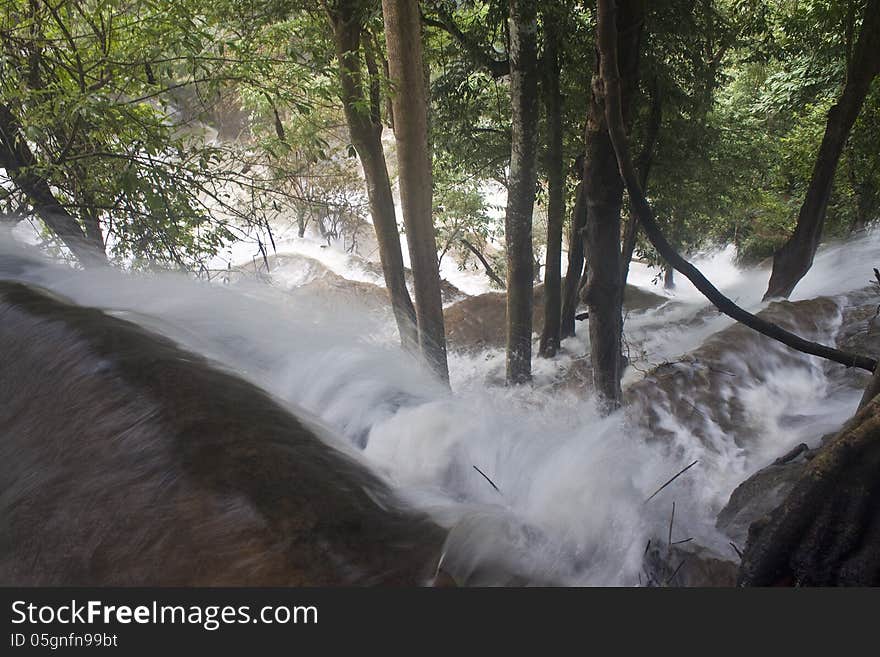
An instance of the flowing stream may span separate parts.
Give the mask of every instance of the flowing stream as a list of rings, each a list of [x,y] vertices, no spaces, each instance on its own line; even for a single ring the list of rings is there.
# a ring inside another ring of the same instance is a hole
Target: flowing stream
[[[624,324],[632,365],[625,377],[630,409],[602,419],[583,391],[551,384],[557,366],[536,359],[536,385],[513,390],[488,383],[504,358],[498,351],[451,355],[452,392],[436,382],[420,365],[396,346],[393,324],[350,305],[329,302],[289,289],[247,281],[228,286],[199,282],[175,274],[125,275],[114,271],[81,272],[46,261],[8,236],[0,239],[0,276],[38,284],[82,304],[94,306],[161,332],[265,388],[296,411],[316,417],[331,429],[332,438],[359,447],[365,461],[389,480],[402,495],[453,529],[450,542],[457,559],[479,561],[499,555],[535,581],[582,585],[638,585],[647,541],[668,537],[672,504],[676,504],[673,541],[689,539],[723,559],[737,561],[729,538],[715,528],[715,518],[734,488],[744,479],[801,441],[813,445],[853,414],[860,396],[857,379],[842,380],[839,366],[794,353],[740,328],[713,310],[681,276],[675,292],[665,293],[651,283],[654,272],[635,265],[633,283],[671,297],[661,308],[630,313]],[[869,303],[871,267],[880,263],[880,233],[870,233],[846,244],[824,247],[788,306],[767,312],[807,338],[833,344],[844,327],[847,306]],[[696,259],[698,265],[716,285],[746,308],[758,312],[769,271],[765,268],[740,271],[731,248]],[[587,349],[583,337],[567,340],[562,361]],[[648,501],[668,479],[696,460],[697,464]]]

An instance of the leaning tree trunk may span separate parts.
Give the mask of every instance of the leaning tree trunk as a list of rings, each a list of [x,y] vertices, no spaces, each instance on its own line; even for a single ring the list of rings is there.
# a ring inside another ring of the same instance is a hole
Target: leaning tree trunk
[[[547,129],[546,160],[548,184],[547,225],[547,249],[544,282],[544,324],[540,340],[539,353],[542,357],[549,358],[555,356],[560,346],[561,296],[561,247],[565,208],[565,170],[563,156],[562,96],[560,90],[560,63],[558,41],[561,37],[558,10],[554,5],[543,11],[545,40],[544,63],[544,84],[543,95],[546,109]]]
[[[50,183],[35,170],[36,158],[31,150],[16,118],[6,104],[0,104],[0,167],[5,169],[15,187],[26,197],[27,201],[49,230],[55,234],[84,267],[108,264],[101,233],[97,221],[86,230],[79,223],[59,201],[52,190]]]
[[[508,384],[519,384],[531,380],[533,280],[532,217],[535,199],[538,103],[537,92],[538,74],[537,51],[537,2],[533,0],[510,0],[510,75],[511,113],[511,156],[505,224],[507,255],[507,340],[506,377]]]
[[[585,299],[589,314],[589,329],[594,388],[604,411],[612,411],[620,406],[622,396],[620,382],[623,368],[621,346],[623,291],[621,256],[621,212],[624,185],[619,173],[616,155],[608,132],[600,90],[601,75],[597,74],[594,79],[587,125],[587,154],[584,172],[584,186],[587,204],[587,219],[584,233],[586,258],[589,265]],[[619,1],[618,49],[625,92],[624,105],[628,108],[637,84],[640,39],[645,10],[642,0]],[[600,52],[596,65],[602,65]]]
[[[413,275],[419,342],[423,355],[437,375],[446,382],[449,378],[437,251],[432,215],[432,170],[428,139],[428,114],[422,51],[419,7],[417,0],[382,0],[389,69],[393,90],[392,102],[395,121],[394,125],[400,174],[400,188],[402,208]]]
[[[796,285],[810,268],[820,240],[836,168],[851,129],[859,113],[872,81],[880,72],[880,0],[868,0],[864,13],[861,31],[847,71],[847,78],[841,98],[829,111],[826,128],[803,205],[800,210],[795,231],[789,239],[774,255],[773,267],[765,298],[788,297]]]
[[[382,126],[371,113],[364,93],[360,57],[360,44],[363,27],[360,2],[356,0],[340,0],[328,13],[333,32],[340,79],[342,103],[352,142],[359,156],[364,172],[371,214],[376,233],[383,273],[403,346],[411,351],[418,348],[417,322],[415,311],[406,286],[405,271],[390,181],[381,140]]]

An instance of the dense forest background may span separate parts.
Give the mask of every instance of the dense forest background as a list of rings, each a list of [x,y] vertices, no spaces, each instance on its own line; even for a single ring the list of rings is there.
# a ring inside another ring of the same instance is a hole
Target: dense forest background
[[[619,399],[620,300],[631,256],[660,266],[673,286],[673,272],[630,216],[604,126],[594,3],[433,0],[415,4],[364,0],[289,1],[6,0],[0,22],[0,153],[3,222],[33,221],[48,247],[87,266],[105,261],[132,268],[169,266],[211,276],[207,263],[226,243],[249,235],[270,253],[276,222],[297,223],[301,234],[310,226],[355,243],[359,235],[375,230],[386,283],[404,343],[419,346],[442,377],[446,366],[437,269],[431,253],[486,272],[508,295],[508,381],[529,380],[532,330],[543,331],[538,351],[550,357],[573,328],[578,296],[590,307],[597,391],[615,405]],[[823,158],[832,176],[828,199],[816,191],[810,234],[802,243],[847,235],[865,228],[880,206],[880,91],[876,82],[876,2],[852,0],[697,1],[617,2],[618,43],[626,128],[639,175],[666,239],[683,253],[731,243],[746,264],[772,257],[795,235],[799,216],[807,213]],[[531,326],[531,285],[546,280],[547,327]],[[405,232],[415,278],[414,303],[404,281],[400,234]],[[842,130],[831,125],[848,111],[855,124]],[[809,267],[815,247],[806,247],[799,266]],[[613,243],[615,257],[603,262]]]

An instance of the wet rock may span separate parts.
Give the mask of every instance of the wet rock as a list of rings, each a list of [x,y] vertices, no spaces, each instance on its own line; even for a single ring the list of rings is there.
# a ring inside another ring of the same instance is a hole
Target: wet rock
[[[351,280],[337,274],[320,261],[309,256],[295,253],[270,254],[265,258],[255,257],[252,262],[239,264],[223,276],[231,283],[249,280],[257,280],[285,287],[291,289],[306,286],[316,281],[325,281],[328,294],[332,294],[342,291],[348,296],[364,293],[370,298],[382,298],[384,305],[390,304],[384,291],[383,276],[381,265],[352,254],[348,254],[349,261],[375,277],[375,283]],[[447,304],[462,300],[468,296],[449,281],[441,278],[441,292],[443,303]],[[408,285],[412,288],[412,273],[408,268],[405,273]],[[376,294],[375,289],[381,290],[381,294]],[[371,307],[375,304],[367,303]]]
[[[441,278],[441,295],[443,304],[448,305],[467,298],[469,296],[446,279]],[[360,260],[364,269],[374,274],[381,279],[384,279],[384,274],[380,263],[362,259],[355,256],[351,256]],[[406,267],[405,272],[406,283],[412,292],[413,287],[413,279],[412,271]]]
[[[649,372],[644,379],[629,386],[624,394],[630,417],[648,430],[656,439],[670,439],[673,435],[666,421],[670,416],[709,446],[719,435],[723,435],[740,447],[745,447],[763,430],[752,421],[744,394],[782,368],[812,373],[822,366],[803,355],[740,324],[732,324],[709,338],[698,348],[679,361],[662,363]],[[808,339],[826,339],[834,329],[840,314],[838,303],[830,298],[818,298],[805,301],[773,303],[760,312],[760,316]]]
[[[624,309],[631,312],[648,310],[657,308],[669,302],[669,298],[638,287],[633,285],[627,285],[624,294]]]
[[[876,285],[853,293],[848,296],[842,310],[841,324],[836,337],[836,342],[839,349],[853,353],[878,358],[880,354],[880,300]],[[826,367],[826,371],[832,384],[862,389],[866,386],[871,376],[868,372],[855,368],[843,368],[829,363]]]
[[[223,280],[232,284],[256,280],[262,282],[289,287],[295,287],[323,277],[329,275],[335,275],[328,267],[318,260],[301,254],[269,254],[265,259],[260,256],[255,256],[251,262],[243,262],[229,269],[227,273],[221,274]]]
[[[735,586],[738,568],[738,564],[730,558],[718,554],[707,548],[691,542],[668,546],[659,541],[652,541],[646,550],[644,558],[644,573],[641,578],[642,586],[703,587],[728,587]]]
[[[771,513],[750,526],[739,575],[739,584],[757,586],[783,585],[814,586],[877,586],[880,582],[880,481],[880,399],[875,398],[864,407],[836,434],[827,440],[807,464],[784,499]]]
[[[793,459],[784,463],[774,463],[760,470],[740,484],[732,493],[727,504],[717,516],[716,527],[732,540],[734,544],[742,548],[746,543],[749,527],[752,523],[766,516],[780,504],[792,489],[807,465],[811,452],[805,451]]]
[[[295,290],[295,294],[301,298],[310,297],[318,299],[334,306],[340,306],[344,308],[360,308],[364,310],[370,315],[378,317],[391,317],[390,299],[385,288],[371,283],[346,279],[332,272],[326,274],[301,286]]]
[[[474,351],[492,348],[504,348],[506,341],[506,294],[491,292],[485,294],[469,297],[447,308],[445,312],[447,339],[451,348]],[[627,286],[624,303],[624,310],[639,311],[658,307],[668,302],[666,297],[632,286]],[[544,285],[540,284],[534,287],[533,321],[533,331],[538,334],[544,326]]]
[[[499,348],[505,346],[506,336],[506,294],[492,292],[470,297],[451,305],[444,311],[447,341],[450,348],[468,351],[477,351],[490,348]],[[533,327],[543,326],[543,305],[539,302],[544,296],[536,290],[533,311]]]

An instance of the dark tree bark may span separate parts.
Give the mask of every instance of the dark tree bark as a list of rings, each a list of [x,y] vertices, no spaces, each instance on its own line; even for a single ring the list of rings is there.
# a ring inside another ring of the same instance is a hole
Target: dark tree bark
[[[868,0],[864,11],[861,31],[848,67],[845,86],[839,101],[829,110],[826,128],[803,205],[800,210],[795,231],[789,239],[774,255],[773,267],[765,298],[788,297],[801,279],[811,267],[821,236],[827,207],[838,162],[852,127],[858,116],[873,79],[880,73],[880,0]]]
[[[664,268],[664,289],[670,290],[675,288],[674,275],[674,269],[668,266]]]
[[[858,171],[860,165],[854,162],[852,156],[848,160],[849,178],[855,194],[856,212],[849,230],[851,234],[864,231],[877,214],[880,203],[880,191],[874,183],[871,172]]]
[[[814,456],[784,502],[767,517],[752,524],[739,573],[739,584],[753,586],[837,586],[841,585],[880,586],[880,476],[880,399],[875,398],[862,408],[852,420]]]
[[[646,127],[643,148],[636,162],[639,175],[639,180],[643,190],[647,189],[647,184],[662,121],[662,98],[658,80],[654,77],[650,86],[651,105],[648,123]],[[621,252],[622,282],[625,287],[628,277],[629,269],[637,241],[639,224],[636,216],[630,211],[624,231],[624,236]]]
[[[52,191],[50,183],[35,170],[36,160],[21,130],[20,124],[6,104],[0,104],[0,166],[6,170],[13,183],[27,199],[34,211],[48,228],[58,237],[84,267],[107,264],[103,241],[97,221],[92,217],[85,230],[72,214],[58,200]]]
[[[588,308],[591,358],[594,388],[604,411],[612,411],[620,406],[622,396],[620,382],[623,366],[621,351],[622,309],[624,286],[621,262],[621,210],[624,186],[619,173],[614,149],[608,133],[602,100],[601,75],[595,75],[593,83],[586,135],[587,153],[584,175],[584,186],[587,204],[587,218],[584,234],[588,276],[585,299]],[[617,26],[619,33],[615,55],[621,61],[624,89],[624,105],[628,108],[637,85],[640,40],[645,9],[643,0],[621,0],[618,4],[620,16]],[[596,62],[602,66],[602,52]]]
[[[744,310],[727,298],[704,277],[701,272],[683,258],[666,239],[655,220],[653,211],[643,193],[629,151],[622,105],[621,78],[618,72],[614,0],[598,0],[598,41],[602,58],[601,79],[599,87],[604,96],[604,103],[609,135],[612,141],[622,176],[627,189],[633,211],[637,216],[646,235],[654,247],[670,266],[685,276],[721,312],[762,334],[801,352],[817,356],[851,367],[857,367],[874,373],[877,363],[875,359],[842,351],[806,340]]]
[[[360,57],[360,45],[366,8],[360,0],[339,0],[325,5],[333,32],[336,55],[338,61],[342,103],[351,138],[364,170],[369,204],[378,243],[384,278],[403,346],[410,350],[418,349],[418,337],[416,313],[406,286],[404,266],[391,186],[381,140],[382,124],[374,121],[364,90]]]
[[[559,24],[558,7],[552,5],[543,11],[545,37],[543,91],[547,125],[546,160],[548,189],[546,258],[544,280],[544,323],[539,346],[539,355],[546,358],[555,356],[560,346],[561,298],[561,257],[562,235],[565,212],[565,167],[563,157],[563,127],[562,122],[563,100],[560,88],[560,56],[558,44],[562,37]]]
[[[584,268],[584,247],[582,231],[586,221],[586,199],[582,180],[577,187],[575,197],[575,204],[571,214],[568,257],[568,266],[563,285],[561,318],[560,325],[560,339],[575,336],[575,318],[579,297],[580,282]]]
[[[534,0],[510,0],[510,38],[511,158],[505,224],[507,255],[507,340],[506,377],[508,384],[520,384],[531,380],[533,280],[532,218],[536,189],[537,121],[538,117],[537,4]]]
[[[426,4],[436,13],[436,18],[423,13],[422,20],[425,24],[442,30],[454,38],[472,63],[486,71],[494,78],[502,78],[510,73],[510,61],[497,59],[492,48],[477,42],[462,30],[456,22],[454,16],[444,7],[442,2],[427,2]]]
[[[432,216],[432,169],[428,138],[428,118],[426,88],[422,54],[420,17],[417,0],[382,0],[390,77],[394,87],[392,102],[396,119],[394,126],[400,173],[400,193],[413,277],[420,348],[424,356],[436,374],[444,381],[449,379],[446,352],[446,345],[436,242]]]

